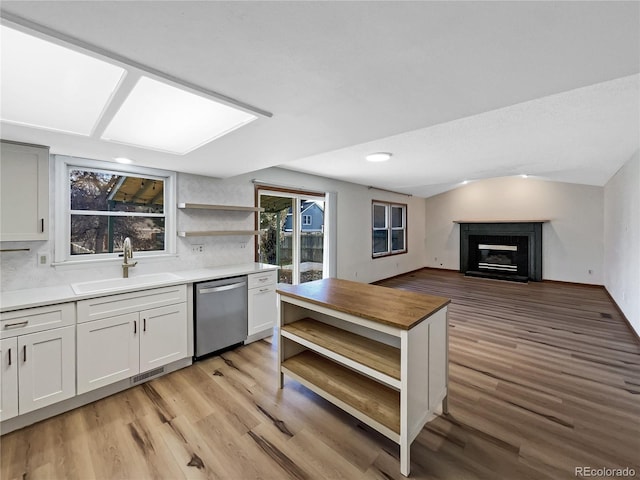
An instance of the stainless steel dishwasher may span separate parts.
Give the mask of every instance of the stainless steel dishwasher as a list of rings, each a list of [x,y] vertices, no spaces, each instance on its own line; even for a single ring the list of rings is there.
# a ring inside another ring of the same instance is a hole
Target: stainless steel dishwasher
[[[248,320],[247,307],[247,276],[241,276],[212,281],[202,282],[195,285],[195,320],[194,332],[195,352],[194,359],[198,359],[209,354],[244,342],[247,337]]]

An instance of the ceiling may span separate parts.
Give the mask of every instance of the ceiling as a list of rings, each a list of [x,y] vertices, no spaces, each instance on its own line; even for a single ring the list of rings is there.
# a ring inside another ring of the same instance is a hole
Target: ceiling
[[[138,164],[217,177],[227,177],[275,166],[426,196],[453,188],[463,180],[520,174],[567,182],[601,185],[640,147],[640,2],[357,2],[341,1],[284,2],[164,1],[124,2],[2,1],[2,12],[7,19],[18,17],[188,82],[273,113],[186,155],[172,155],[82,137],[2,124],[2,138],[51,145],[52,152],[109,160],[124,155]],[[374,151],[392,151],[392,161],[370,165],[363,156]]]

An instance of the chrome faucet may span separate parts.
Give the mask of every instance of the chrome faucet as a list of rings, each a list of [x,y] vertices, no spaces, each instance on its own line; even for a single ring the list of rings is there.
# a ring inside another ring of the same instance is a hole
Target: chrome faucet
[[[128,273],[129,268],[137,266],[137,261],[133,262],[129,261],[133,258],[133,251],[130,237],[126,237],[123,244],[123,262],[122,266],[123,270],[123,278],[128,278]]]

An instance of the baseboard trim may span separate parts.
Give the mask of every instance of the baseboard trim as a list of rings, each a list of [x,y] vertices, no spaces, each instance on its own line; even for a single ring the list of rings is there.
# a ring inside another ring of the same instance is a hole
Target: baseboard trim
[[[577,282],[562,281],[558,280],[543,279],[542,282],[547,283],[553,283],[566,285],[571,286],[578,286],[594,288],[604,288],[604,285],[598,284],[583,283]]]
[[[372,285],[376,285],[382,282],[383,282],[396,278],[411,274],[419,271],[422,270],[428,267],[421,267],[413,270],[388,277],[371,282]]]
[[[618,312],[624,320],[628,328],[631,332],[638,343],[640,343],[640,334],[632,327],[631,323],[610,293],[604,285],[603,287],[605,292],[615,307]]]

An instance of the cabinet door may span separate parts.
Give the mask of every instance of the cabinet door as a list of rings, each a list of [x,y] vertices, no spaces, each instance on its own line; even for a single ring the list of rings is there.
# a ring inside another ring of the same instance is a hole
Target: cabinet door
[[[21,241],[48,240],[48,193],[49,151],[47,147],[34,146],[1,142],[0,147],[0,241]]]
[[[142,324],[140,343],[140,373],[145,372],[180,359],[187,357],[187,315],[186,302],[173,305],[147,310],[139,313]]]
[[[61,328],[43,331],[18,337],[19,379],[18,383],[19,399],[19,413],[23,414],[75,396],[76,367],[75,358],[75,325]]]
[[[18,415],[18,379],[17,338],[0,339],[0,350],[1,358],[0,363],[1,367],[0,376],[0,422]]]
[[[248,290],[248,336],[249,336],[272,329],[275,325],[277,320],[277,297],[274,284],[269,286],[261,287]]]
[[[137,374],[139,370],[139,337],[140,333],[139,314],[136,312],[123,315],[77,324],[77,383],[78,395],[110,384]]]

